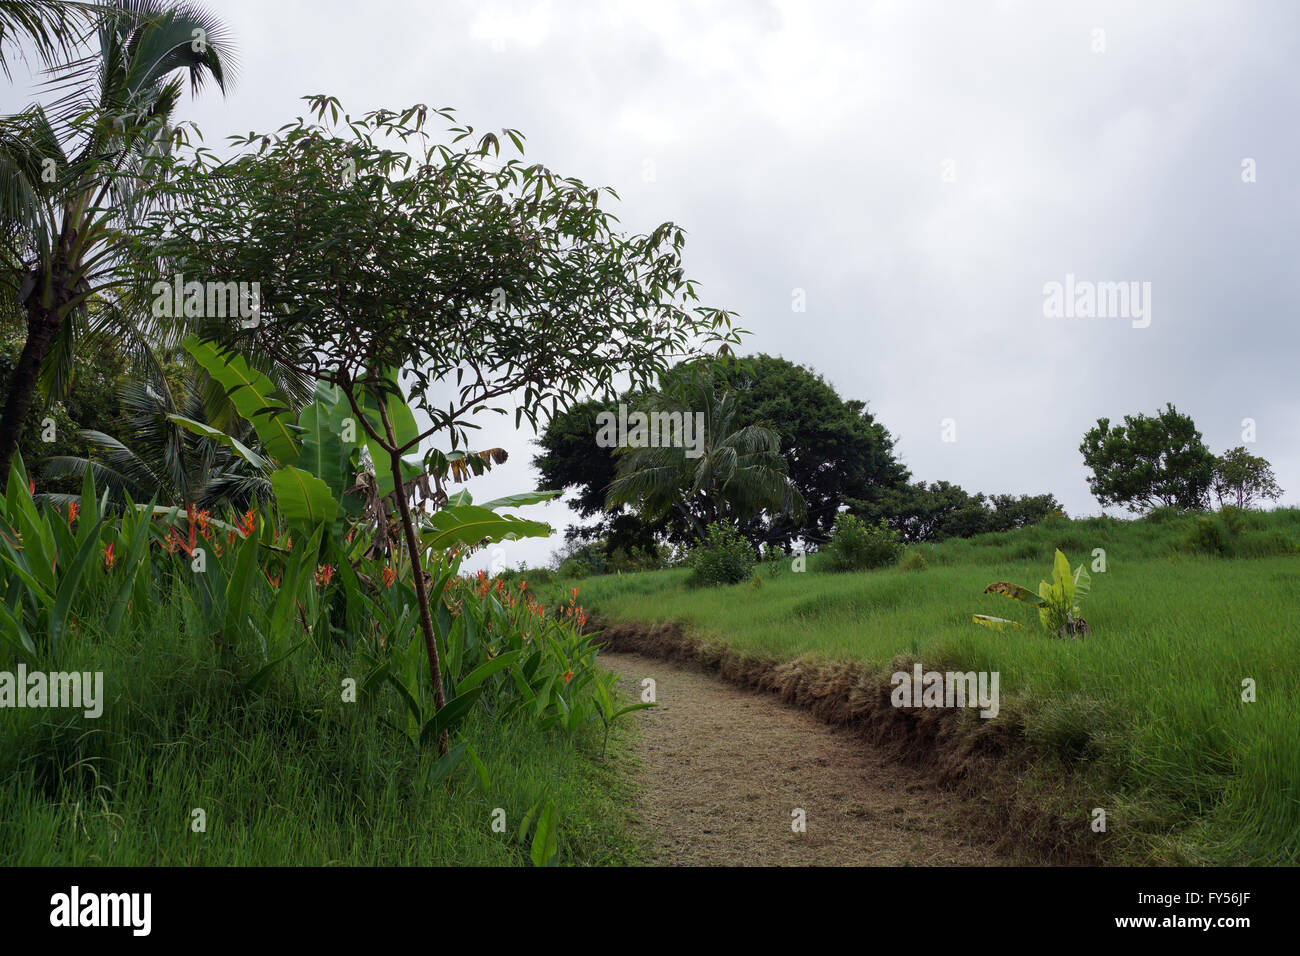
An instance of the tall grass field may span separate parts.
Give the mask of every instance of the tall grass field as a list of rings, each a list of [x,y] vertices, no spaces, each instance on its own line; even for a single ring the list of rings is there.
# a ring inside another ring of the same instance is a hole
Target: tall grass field
[[[1018,531],[908,548],[925,560],[908,556],[897,566],[864,572],[829,573],[814,553],[798,573],[791,559],[762,564],[751,582],[718,588],[689,588],[686,569],[597,577],[582,582],[584,604],[607,619],[684,623],[693,636],[760,659],[854,661],[887,674],[905,657],[933,670],[999,671],[1002,719],[1018,721],[1038,763],[1029,771],[1047,800],[1067,778],[1071,793],[1108,812],[1111,851],[1116,862],[1194,864],[1297,864],[1300,854],[1300,510],[1209,517],[1161,513],[1142,520],[1058,519]],[[1010,581],[1036,591],[1059,547],[1074,566],[1091,567],[1091,591],[1081,608],[1091,632],[1081,640],[1058,639],[1039,628],[1034,609],[983,591],[993,581]],[[1023,622],[1023,630],[991,631],[972,622],[975,613]]]

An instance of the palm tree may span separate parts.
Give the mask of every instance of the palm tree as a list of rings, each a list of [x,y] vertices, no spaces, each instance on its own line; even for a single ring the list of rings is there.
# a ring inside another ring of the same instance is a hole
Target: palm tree
[[[688,457],[685,446],[621,448],[615,478],[607,490],[606,507],[612,510],[626,504],[638,508],[646,521],[656,521],[676,509],[703,540],[706,524],[720,520],[741,521],[765,510],[800,515],[805,507],[802,496],[788,477],[777,431],[760,423],[742,425],[736,420],[737,396],[715,376],[711,363],[685,368],[665,382],[662,391],[648,394],[641,404],[643,412],[685,416],[703,412],[704,434],[698,457]]]
[[[99,322],[120,321],[134,311],[116,301],[122,282],[121,259],[151,177],[174,137],[169,123],[188,76],[195,94],[209,76],[225,91],[231,63],[222,25],[197,6],[160,0],[121,0],[98,4],[97,54],[56,72],[49,85],[66,92],[48,108],[39,104],[0,121],[0,241],[7,247],[0,259],[0,292],[26,312],[27,341],[11,379],[0,424],[0,475],[6,473],[40,379],[51,389],[68,380],[77,335],[93,296],[114,305],[97,311]]]
[[[52,456],[39,463],[45,479],[81,478],[90,469],[97,489],[109,491],[110,499],[121,502],[128,493],[135,502],[156,499],[159,504],[180,506],[193,505],[215,511],[230,507],[239,512],[272,496],[270,481],[263,472],[232,452],[230,443],[199,435],[177,423],[175,416],[208,425],[205,375],[192,369],[179,403],[165,377],[149,380],[130,379],[118,390],[126,419],[122,440],[96,430],[82,430],[78,434],[92,446],[92,457]],[[245,422],[239,433],[231,436],[244,447],[257,445],[252,426]],[[76,496],[48,495],[51,501],[62,504]]]
[[[85,39],[91,25],[101,11],[95,4],[76,0],[0,0],[0,68],[8,79],[11,75],[5,46],[15,46],[20,57],[23,53],[21,42],[29,43],[38,60],[48,67],[66,59]]]

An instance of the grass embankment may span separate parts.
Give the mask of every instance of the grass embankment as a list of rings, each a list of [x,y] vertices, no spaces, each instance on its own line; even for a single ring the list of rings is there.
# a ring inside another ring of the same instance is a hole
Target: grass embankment
[[[244,695],[232,675],[218,670],[210,637],[191,632],[179,612],[160,607],[147,630],[108,646],[89,639],[68,649],[56,670],[104,671],[104,713],[89,720],[78,710],[0,709],[0,865],[528,865],[530,844],[517,838],[522,816],[537,802],[555,801],[560,821],[560,863],[630,863],[643,857],[627,830],[630,796],[615,769],[627,741],[625,725],[611,733],[609,758],[601,760],[599,730],[572,740],[557,730],[544,732],[525,721],[496,721],[480,708],[463,726],[490,775],[486,790],[466,760],[446,784],[427,779],[437,750],[420,752],[382,721],[402,722],[401,705],[389,690],[371,704],[342,702],[342,679],[366,675],[340,651],[299,650],[309,658],[296,675],[282,674],[261,696]],[[494,808],[505,809],[505,834],[491,830]],[[196,807],[206,814],[206,833],[191,830]]]
[[[1079,844],[1104,842],[1103,860],[1145,863],[1296,864],[1300,855],[1300,510],[1245,514],[1235,532],[1214,518],[1225,553],[1217,552],[1215,533],[1192,517],[1174,516],[1157,521],[1059,520],[1020,531],[911,548],[926,557],[926,570],[889,569],[847,574],[821,573],[814,555],[806,573],[793,573],[789,561],[760,566],[760,581],[718,589],[690,590],[683,570],[601,577],[581,582],[583,603],[609,621],[682,622],[692,639],[745,659],[820,664],[854,662],[881,684],[899,665],[919,660],[927,670],[999,671],[1002,721],[1023,761],[1011,781],[1019,800],[1048,808]],[[1037,589],[1057,547],[1076,565],[1093,561],[1093,549],[1105,549],[1106,571],[1092,574],[1092,592],[1081,607],[1093,633],[1082,641],[1056,640],[1039,630],[1033,609],[981,592],[992,581],[1007,580]],[[972,624],[972,612],[1016,618],[1026,629],[999,633]],[[1099,806],[1108,812],[1105,838],[1090,836],[1091,812]],[[980,731],[978,719],[968,712],[944,717]],[[1256,682],[1257,702],[1243,703],[1243,679]],[[1201,552],[1190,544],[1199,528]]]

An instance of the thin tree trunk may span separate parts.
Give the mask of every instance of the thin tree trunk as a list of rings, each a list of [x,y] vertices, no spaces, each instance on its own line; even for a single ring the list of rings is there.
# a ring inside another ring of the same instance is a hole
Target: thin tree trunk
[[[28,309],[28,333],[26,342],[12,373],[3,411],[0,415],[0,488],[7,481],[13,458],[35,394],[43,362],[60,323],[57,311],[36,306]]]
[[[422,630],[424,635],[429,666],[430,678],[434,688],[435,710],[441,710],[445,703],[436,638],[430,612],[429,600],[422,564],[420,560],[421,550],[416,535],[402,475],[402,464],[395,434],[386,412],[382,395],[378,404],[388,440],[390,459],[394,480],[394,489],[413,572],[414,583]],[[445,755],[449,747],[449,733],[445,729],[439,739],[439,754]]]

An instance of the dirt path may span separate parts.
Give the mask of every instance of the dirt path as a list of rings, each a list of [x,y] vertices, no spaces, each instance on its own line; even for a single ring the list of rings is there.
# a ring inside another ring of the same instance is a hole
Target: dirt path
[[[599,660],[622,675],[621,686],[640,700],[643,678],[654,678],[658,706],[632,714],[640,729],[633,775],[641,786],[636,816],[660,865],[998,865],[1008,862],[972,841],[968,827],[962,825],[963,804],[957,797],[938,789],[925,773],[889,760],[848,729],[831,727],[767,694],[738,688],[702,671],[634,654],[602,651]],[[794,832],[792,810],[805,811],[806,833]]]

